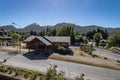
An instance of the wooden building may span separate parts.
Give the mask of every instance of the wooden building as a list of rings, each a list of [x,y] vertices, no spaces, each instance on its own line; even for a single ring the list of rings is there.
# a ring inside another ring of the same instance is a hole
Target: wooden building
[[[9,46],[11,44],[12,38],[10,37],[1,37],[0,35],[0,46]]]
[[[37,49],[54,49],[59,47],[60,46],[67,48],[69,47],[70,43],[70,37],[60,36],[62,37],[57,37],[43,36],[31,36],[29,37],[24,41],[26,44],[28,48]]]

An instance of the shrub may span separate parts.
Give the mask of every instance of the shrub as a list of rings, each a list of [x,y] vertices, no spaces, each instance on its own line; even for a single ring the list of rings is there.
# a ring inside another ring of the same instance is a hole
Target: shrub
[[[101,43],[103,42],[99,43],[99,46],[105,47],[106,45],[106,43]]]
[[[111,45],[107,43],[104,48],[107,49],[111,47]]]
[[[23,77],[26,79],[30,77],[31,73],[32,72],[26,71],[23,73]]]
[[[116,47],[111,47],[110,49],[111,51],[116,53],[117,52]]]
[[[85,73],[84,75],[83,73],[79,76],[81,77],[76,76],[75,79],[76,80],[84,80]]]
[[[48,68],[45,78],[45,80],[64,80],[63,75],[64,77],[64,73],[65,72],[61,71],[57,73],[57,69],[56,71],[57,65],[53,65],[55,66],[51,65],[50,68]]]
[[[35,71],[31,72],[31,75],[30,80],[35,80],[36,76],[37,78],[38,72],[33,72]]]
[[[1,67],[0,65],[0,73],[4,73],[4,75],[7,71],[8,70],[4,68],[6,67],[2,65]]]
[[[92,55],[92,52],[94,49],[92,45],[88,46],[84,46],[83,51],[88,53],[88,54]]]
[[[68,54],[69,52],[66,48],[59,46],[57,50],[55,51],[58,53],[64,55]]]

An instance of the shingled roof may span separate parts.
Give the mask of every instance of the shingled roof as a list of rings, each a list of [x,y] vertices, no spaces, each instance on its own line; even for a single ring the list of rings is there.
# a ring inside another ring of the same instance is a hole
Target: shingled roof
[[[63,36],[57,37],[45,36],[45,38],[46,38],[52,42],[70,42],[70,37],[66,36],[67,37]]]
[[[46,39],[41,36],[31,36],[27,38],[24,42],[29,42],[36,38],[41,41],[46,45],[51,45],[51,42],[47,41]]]
[[[38,36],[40,37],[36,37],[45,44],[48,45],[52,45],[50,41],[46,40],[44,37]]]
[[[67,37],[63,36],[57,37],[43,36],[31,36],[27,38],[24,42],[29,42],[36,38],[43,42],[44,44],[48,45],[52,45],[53,42],[66,42],[70,44],[70,37],[66,36]]]
[[[33,40],[36,36],[32,36],[28,37],[25,41],[24,39],[24,42],[29,42]]]

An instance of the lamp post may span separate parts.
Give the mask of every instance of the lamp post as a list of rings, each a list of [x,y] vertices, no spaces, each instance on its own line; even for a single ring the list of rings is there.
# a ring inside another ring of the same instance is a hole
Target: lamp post
[[[20,29],[20,38],[19,39],[20,43],[19,47],[20,45],[19,50],[20,48],[20,54],[21,52],[21,26],[20,26],[17,24],[13,22],[12,23],[12,24],[18,26]]]

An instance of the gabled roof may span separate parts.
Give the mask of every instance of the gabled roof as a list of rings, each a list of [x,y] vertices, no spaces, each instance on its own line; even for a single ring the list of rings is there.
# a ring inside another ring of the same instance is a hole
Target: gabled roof
[[[39,36],[40,37],[35,37],[38,39],[43,42],[43,43],[47,45],[51,45],[51,42],[47,40],[43,37]]]
[[[28,42],[33,40],[36,36],[32,36],[28,37],[25,41],[24,39],[24,42]]]
[[[43,36],[45,37],[41,36],[31,36],[27,38],[24,42],[29,42],[36,38],[43,42],[45,45],[52,45],[53,42],[68,42],[70,45],[70,37],[66,36],[68,37],[63,36],[59,37],[55,37]]]
[[[29,42],[36,38],[41,41],[46,45],[51,45],[51,43],[42,37],[40,36],[31,36],[27,38],[24,42]]]

